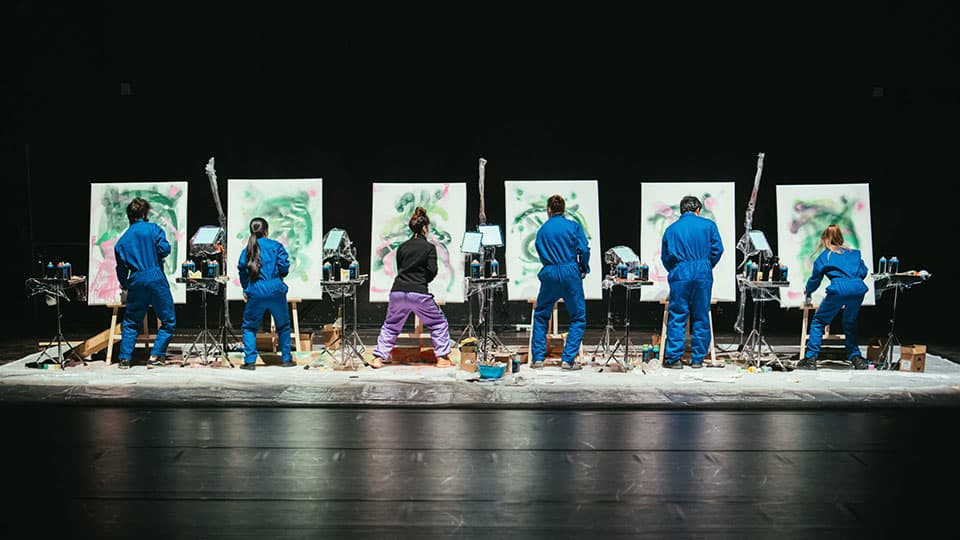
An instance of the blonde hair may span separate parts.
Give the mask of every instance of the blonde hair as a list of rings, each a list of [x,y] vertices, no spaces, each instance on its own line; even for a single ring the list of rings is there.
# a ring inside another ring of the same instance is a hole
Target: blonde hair
[[[816,254],[822,248],[838,254],[850,249],[844,242],[844,237],[839,226],[835,224],[830,224],[822,233],[817,245]]]

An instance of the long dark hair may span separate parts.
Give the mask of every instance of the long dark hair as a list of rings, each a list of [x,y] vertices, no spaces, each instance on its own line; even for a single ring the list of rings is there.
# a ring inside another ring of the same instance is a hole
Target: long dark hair
[[[424,208],[417,206],[408,224],[414,235],[423,235],[423,227],[429,225],[430,221]]]
[[[259,278],[261,265],[260,248],[257,240],[267,235],[268,231],[268,223],[263,217],[254,217],[249,224],[250,235],[247,247],[247,267],[250,273],[251,280],[255,280]]]

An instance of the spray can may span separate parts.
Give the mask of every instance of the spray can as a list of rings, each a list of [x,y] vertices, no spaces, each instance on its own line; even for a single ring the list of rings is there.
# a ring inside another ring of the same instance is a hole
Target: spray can
[[[215,260],[208,260],[206,268],[206,277],[211,278],[216,278],[219,274],[219,263]]]
[[[350,280],[354,280],[358,279],[359,271],[359,265],[358,261],[354,260],[348,267]]]
[[[64,279],[71,279],[72,277],[72,264],[69,262],[65,262],[64,267]]]
[[[331,281],[331,275],[332,269],[331,265],[329,261],[328,261],[323,264],[322,269],[322,281]]]
[[[493,276],[498,276],[499,274],[499,263],[495,258],[490,261],[490,275]]]
[[[52,261],[48,262],[48,263],[45,268],[45,272],[44,277],[49,278],[54,278],[55,276],[55,268],[52,262]]]
[[[55,276],[60,279],[63,279],[65,271],[64,267],[64,263],[62,261],[57,263]]]
[[[519,355],[517,354],[513,354],[511,360],[511,373],[515,374],[519,372],[519,368],[520,364]]]
[[[887,272],[887,259],[883,256],[882,255],[879,259],[877,273],[878,273],[882,274]]]
[[[621,279],[626,279],[628,269],[627,265],[621,262],[616,266],[617,273],[617,277]]]
[[[471,263],[470,267],[471,269],[471,277],[475,279],[480,278],[480,270],[481,266],[478,260],[474,259]]]
[[[889,261],[889,273],[894,274],[896,274],[898,271],[899,262],[897,257],[896,256],[892,256]]]
[[[642,281],[649,281],[649,266],[645,262],[641,262],[639,269],[639,274],[638,279]]]
[[[191,262],[189,261],[184,261],[181,265],[181,277],[184,278],[189,278],[190,272],[190,268]]]
[[[784,282],[788,281],[788,267],[785,265],[781,265],[780,268],[780,281]]]

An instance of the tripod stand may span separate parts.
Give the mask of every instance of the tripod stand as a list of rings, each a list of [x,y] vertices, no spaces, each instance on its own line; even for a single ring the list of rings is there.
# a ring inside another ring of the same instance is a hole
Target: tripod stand
[[[48,360],[52,363],[56,363],[61,369],[65,369],[68,356],[76,361],[82,362],[83,360],[76,351],[76,346],[70,345],[62,331],[62,321],[61,298],[69,300],[64,292],[85,282],[85,278],[76,277],[72,279],[48,278],[39,279],[35,278],[28,279],[26,283],[28,291],[28,296],[43,294],[54,298],[56,310],[57,334],[49,340],[46,348],[41,352],[36,361],[36,365],[39,366]],[[57,356],[53,357],[48,351],[56,343]]]
[[[479,318],[478,326],[480,330],[480,334],[477,358],[478,362],[488,360],[487,355],[494,350],[503,350],[507,349],[506,345],[501,341],[493,329],[493,302],[495,290],[504,286],[508,280],[505,275],[485,278],[468,278],[468,297],[474,294],[478,296]]]
[[[754,305],[752,328],[739,348],[741,358],[746,359],[748,363],[754,363],[757,368],[761,367],[764,353],[768,353],[772,357],[763,366],[777,365],[786,372],[786,368],[771,346],[767,342],[763,334],[764,313],[764,307],[767,302],[777,300],[771,290],[788,286],[788,282],[768,282],[748,280],[742,276],[736,276],[742,287],[742,294],[749,292]]]
[[[888,289],[893,289],[894,293],[891,313],[889,333],[879,356],[879,364],[878,369],[888,370],[893,369],[898,363],[893,361],[894,345],[901,346],[900,341],[895,334],[896,311],[898,303],[899,291],[923,283],[931,274],[922,274],[881,274],[875,275],[875,287],[878,296]]]
[[[638,289],[643,286],[653,286],[653,281],[632,281],[615,279],[610,290],[611,297],[613,291],[612,286],[621,286],[624,288],[626,297],[624,321],[624,333],[622,337],[618,339],[600,371],[602,372],[612,359],[616,360],[623,370],[628,371],[632,368],[630,361],[630,318],[629,311],[631,290]],[[623,358],[617,357],[617,353],[620,349],[622,345],[623,349]],[[645,375],[646,372],[641,361],[640,365],[641,371]],[[609,312],[608,314],[608,325],[609,323]]]
[[[321,281],[322,288],[333,298],[340,297],[340,331],[338,336],[331,344],[339,343],[340,354],[338,359],[334,360],[335,366],[344,369],[358,369],[364,365],[363,354],[365,348],[357,331],[357,287],[366,281],[366,275],[361,275],[356,279],[345,281]],[[346,296],[352,297],[353,311],[353,319],[349,336],[346,332]]]
[[[594,362],[598,356],[605,357],[609,356],[614,347],[613,338],[615,331],[613,323],[612,302],[613,293],[612,288],[612,281],[607,281],[613,278],[609,278],[603,282],[603,288],[608,291],[608,307],[606,321],[606,325],[603,333],[591,356],[591,362]]]
[[[469,278],[465,278],[464,284],[466,289],[465,294],[467,306],[468,319],[468,323],[461,334],[458,343],[462,343],[464,340],[472,338],[476,339],[476,331],[473,322],[472,312],[471,291],[470,282]]]

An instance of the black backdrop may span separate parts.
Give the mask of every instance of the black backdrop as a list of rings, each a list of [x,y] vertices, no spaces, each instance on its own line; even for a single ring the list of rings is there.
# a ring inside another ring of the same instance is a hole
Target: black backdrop
[[[10,316],[2,331],[12,335],[46,334],[52,326],[51,310],[23,296],[21,285],[39,259],[70,259],[78,272],[85,272],[91,181],[187,180],[190,192],[188,221],[191,229],[217,220],[203,165],[215,155],[224,203],[227,178],[324,178],[324,228],[346,227],[368,264],[372,182],[399,179],[468,182],[468,228],[478,222],[477,158],[487,158],[487,220],[502,223],[504,179],[599,179],[602,249],[639,243],[639,182],[732,179],[736,185],[739,237],[759,151],[767,154],[754,223],[775,242],[775,185],[870,181],[875,255],[900,256],[902,268],[925,268],[936,275],[927,285],[907,292],[897,324],[907,339],[954,340],[956,295],[952,285],[956,126],[960,113],[955,52],[957,23],[953,8],[857,7],[778,12],[633,4],[628,12],[619,7],[561,8],[547,4],[363,3],[303,10],[250,1],[208,5],[19,2],[9,9],[3,89],[3,177],[8,200],[3,229],[14,242],[6,252],[4,305]],[[69,305],[65,321],[75,333],[107,328],[107,309]],[[863,336],[885,334],[889,299],[865,309],[861,321]],[[335,316],[329,302],[310,302],[301,312],[302,326],[315,328]],[[774,309],[767,321],[772,332],[798,332],[799,313]],[[497,303],[497,322],[527,323],[526,303]],[[644,304],[633,310],[635,327],[658,328],[659,306]],[[363,325],[378,326],[386,306],[368,304],[362,294],[360,319]],[[718,331],[732,331],[736,304],[722,304],[714,315]],[[178,308],[181,328],[199,325],[198,299]],[[605,304],[589,302],[588,324],[603,327]],[[466,317],[462,306],[447,306],[455,334]]]

